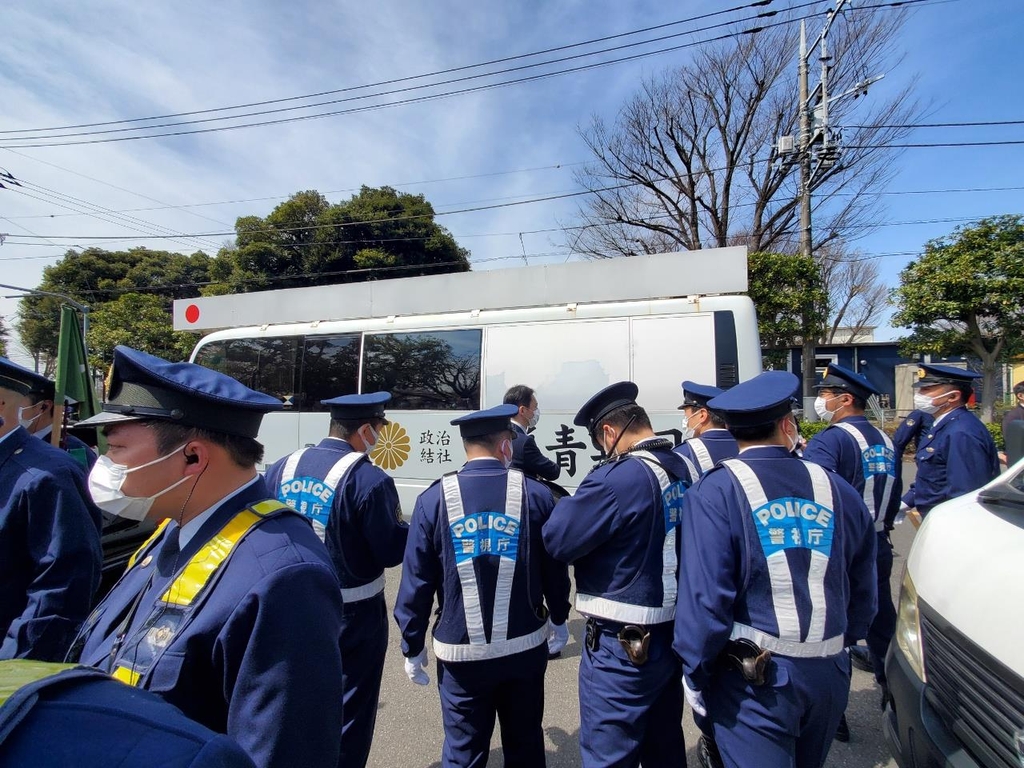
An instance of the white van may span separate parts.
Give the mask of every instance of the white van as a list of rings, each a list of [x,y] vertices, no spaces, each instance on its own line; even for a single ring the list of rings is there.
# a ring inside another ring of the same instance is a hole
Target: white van
[[[909,552],[899,601],[897,630],[887,658],[886,673],[891,697],[884,720],[887,739],[901,768],[952,766],[959,768],[1021,768],[1024,764],[1024,460],[980,490],[938,505],[927,515]]]
[[[728,387],[761,372],[761,356],[753,303],[744,295],[707,295],[747,290],[745,247],[561,265],[454,274],[175,301],[176,330],[223,328],[200,339],[190,360],[229,374],[252,388],[282,397],[286,410],[264,417],[259,439],[266,446],[266,463],[326,437],[330,416],[319,400],[351,393],[384,390],[392,392],[386,427],[370,457],[395,478],[405,512],[410,514],[415,497],[442,474],[460,467],[466,458],[457,432],[449,422],[463,413],[500,404],[508,387],[523,383],[536,390],[542,416],[535,434],[538,446],[563,468],[558,482],[572,491],[587,473],[596,458],[586,431],[572,425],[572,417],[585,400],[607,384],[626,379],[635,380],[657,431],[680,441],[680,383],[686,379]]]

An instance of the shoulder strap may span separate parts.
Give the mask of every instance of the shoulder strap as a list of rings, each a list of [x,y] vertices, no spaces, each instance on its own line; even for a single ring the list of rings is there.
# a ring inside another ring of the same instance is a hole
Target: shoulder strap
[[[696,458],[700,466],[701,475],[714,467],[714,462],[706,445],[700,438],[695,437],[687,440],[686,443],[693,451]]]

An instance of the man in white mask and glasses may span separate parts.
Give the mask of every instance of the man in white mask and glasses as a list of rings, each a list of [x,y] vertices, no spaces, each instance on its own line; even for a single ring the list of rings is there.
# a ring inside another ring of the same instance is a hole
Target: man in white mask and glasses
[[[278,499],[311,519],[314,529],[324,541],[339,578],[344,605],[342,641],[344,680],[344,722],[340,765],[363,768],[369,756],[388,641],[388,620],[384,594],[384,569],[401,564],[408,534],[394,480],[368,458],[386,425],[385,406],[392,399],[388,391],[343,396],[321,401],[331,414],[329,435],[315,447],[303,448],[273,464],[265,473],[267,484]]]
[[[916,508],[923,518],[938,504],[978,489],[999,475],[999,462],[994,440],[982,422],[965,407],[972,393],[972,382],[982,375],[969,370],[943,365],[920,364],[919,378],[915,385],[914,405],[917,409],[932,416],[934,420],[931,426],[919,436],[915,458],[917,469],[916,478],[903,497],[904,508]]]
[[[882,691],[881,708],[885,708],[888,698],[884,668],[884,658],[895,631],[897,615],[891,596],[890,580],[893,563],[893,552],[890,536],[899,507],[902,486],[901,463],[888,436],[869,422],[865,414],[868,399],[880,392],[862,375],[833,363],[828,365],[817,388],[815,411],[820,419],[830,423],[827,428],[813,437],[804,449],[803,458],[838,474],[860,493],[875,523],[878,611],[868,631],[866,647],[854,646],[850,649],[851,659],[857,666],[872,671]],[[849,741],[849,730],[844,716],[836,735],[839,741]]]
[[[258,766],[338,766],[342,723],[341,594],[327,551],[305,518],[273,498],[255,469],[264,449],[255,439],[264,414],[282,408],[278,399],[252,390],[226,375],[187,363],[173,363],[120,345],[116,348],[105,411],[82,423],[102,426],[109,447],[90,472],[89,489],[100,508],[113,514],[160,523],[154,535],[132,556],[125,574],[87,619],[67,658],[102,669],[126,684],[154,691],[198,723],[234,738]]]
[[[46,386],[49,380],[0,356],[0,586],[0,659],[27,658],[43,661],[61,661],[80,623],[87,617],[100,577],[102,558],[100,544],[101,514],[88,498],[84,468],[68,454],[36,438],[21,425],[32,405],[29,393]]]

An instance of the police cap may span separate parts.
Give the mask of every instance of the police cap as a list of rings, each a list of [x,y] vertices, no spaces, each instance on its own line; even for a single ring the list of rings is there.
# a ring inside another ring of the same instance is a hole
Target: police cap
[[[385,405],[393,398],[389,392],[382,391],[370,393],[345,395],[330,399],[320,400],[321,404],[329,407],[332,419],[353,421],[362,420],[379,419],[387,423],[385,416]]]
[[[966,369],[955,367],[920,363],[919,379],[914,383],[913,387],[921,387],[939,384],[950,384],[959,386],[972,385],[973,381],[982,377],[982,375]]]
[[[635,383],[628,381],[623,381],[611,385],[603,389],[591,397],[580,409],[574,419],[574,425],[586,427],[591,434],[603,418],[613,411],[626,405],[635,404],[639,389]]]
[[[709,400],[722,394],[725,390],[709,385],[703,385],[690,381],[683,381],[681,385],[683,390],[683,404],[677,409],[681,410],[687,407],[706,408]]]
[[[722,394],[708,401],[707,407],[719,412],[730,427],[751,427],[770,423],[791,412],[795,401],[795,395],[800,383],[795,375],[782,371],[768,371],[733,387]]]
[[[816,385],[816,389],[844,390],[857,397],[866,400],[873,395],[879,394],[879,390],[872,385],[864,376],[831,362],[826,368],[821,382]]]
[[[16,392],[21,395],[38,394],[45,399],[52,399],[54,394],[54,383],[47,378],[29,369],[17,364],[5,357],[0,357],[0,387]]]
[[[518,406],[511,404],[502,404],[489,409],[477,411],[457,418],[449,422],[454,426],[458,426],[462,437],[466,438],[479,437],[493,434],[504,431],[512,431],[511,417],[518,413]]]
[[[103,412],[80,422],[78,426],[97,426],[132,421],[156,419],[233,435],[256,438],[264,414],[282,409],[283,405],[279,399],[250,389],[229,376],[192,363],[173,363],[125,346],[117,346],[114,351],[114,358],[108,390],[110,400],[103,405]]]

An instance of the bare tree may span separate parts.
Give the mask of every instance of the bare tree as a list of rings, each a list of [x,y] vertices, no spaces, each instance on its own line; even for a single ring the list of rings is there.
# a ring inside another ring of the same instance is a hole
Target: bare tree
[[[880,281],[878,264],[861,253],[847,251],[842,243],[837,242],[823,248],[817,253],[817,260],[828,296],[827,301],[828,324],[819,340],[823,344],[835,344],[840,331],[848,333],[851,339],[861,335],[877,326],[879,316],[888,303],[889,288]]]
[[[752,251],[796,251],[799,221],[796,164],[772,161],[776,138],[797,132],[797,84],[795,74],[798,29],[795,23],[750,34],[744,34],[701,48],[689,64],[647,80],[622,108],[611,126],[597,115],[581,133],[595,160],[576,173],[578,183],[591,192],[575,226],[567,227],[566,238],[572,250],[596,258],[747,243]],[[839,240],[849,241],[865,234],[881,219],[878,192],[893,175],[896,149],[885,147],[903,136],[921,109],[911,98],[912,83],[885,100],[840,99],[829,106],[832,124],[847,124],[841,161],[815,179],[814,248]],[[896,62],[894,49],[906,12],[851,11],[833,25],[829,40],[832,57],[830,91],[838,95]],[[852,119],[855,103],[858,119]]]

